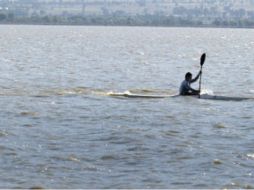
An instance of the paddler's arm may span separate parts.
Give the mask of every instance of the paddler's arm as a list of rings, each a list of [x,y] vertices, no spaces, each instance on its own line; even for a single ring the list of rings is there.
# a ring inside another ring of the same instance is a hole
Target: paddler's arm
[[[190,83],[188,83],[185,87],[188,91],[193,92],[200,92],[194,89],[190,86]]]
[[[193,83],[197,81],[202,73],[201,70],[196,77],[192,80],[191,79],[190,83]]]
[[[190,87],[189,91],[192,93],[197,93],[197,94],[201,92],[198,90],[196,90]]]

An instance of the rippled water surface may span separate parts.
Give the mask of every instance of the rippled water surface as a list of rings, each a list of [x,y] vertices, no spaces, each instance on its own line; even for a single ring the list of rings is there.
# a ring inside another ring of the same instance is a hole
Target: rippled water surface
[[[135,99],[108,96],[108,92],[123,92],[127,90],[141,94],[176,94],[186,71],[197,73],[199,69],[199,58],[202,52],[208,52],[203,74],[203,88],[218,95],[245,97],[254,97],[254,30],[224,29],[161,28],[97,27],[43,26],[0,26],[0,120],[0,188],[29,188],[37,186],[45,188],[254,188],[254,101],[222,101],[200,100],[195,98]]]

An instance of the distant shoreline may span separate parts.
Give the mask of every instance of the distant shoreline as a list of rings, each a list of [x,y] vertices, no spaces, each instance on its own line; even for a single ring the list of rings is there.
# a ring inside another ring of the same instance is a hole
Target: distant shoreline
[[[79,15],[61,16],[44,16],[22,17],[17,17],[9,15],[5,15],[0,20],[0,24],[30,25],[59,25],[90,26],[129,26],[152,27],[188,27],[211,28],[245,28],[254,29],[254,20],[248,19],[230,19],[216,18],[204,19],[181,17],[174,16],[152,15],[139,15],[133,16],[123,15],[119,15],[106,15],[94,16],[90,15],[86,16]]]
[[[32,25],[37,26],[91,26],[112,27],[146,27],[171,28],[203,28],[228,29],[254,29],[254,26],[245,26],[241,27],[237,26],[223,26],[205,25],[129,25],[121,24],[117,25],[103,24],[86,24],[68,23],[45,23],[27,22],[0,22],[1,27],[2,26],[7,25],[15,25],[34,26]]]

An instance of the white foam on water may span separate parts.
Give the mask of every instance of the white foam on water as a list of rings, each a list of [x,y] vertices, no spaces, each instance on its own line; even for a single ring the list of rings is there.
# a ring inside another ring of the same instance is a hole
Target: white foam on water
[[[128,95],[132,94],[131,93],[130,91],[118,92],[110,91],[106,93],[107,95],[112,96],[122,96],[127,94]]]
[[[254,153],[252,154],[247,154],[247,157],[254,159]]]
[[[208,89],[202,89],[201,94],[204,95],[214,95],[214,92],[212,90]]]

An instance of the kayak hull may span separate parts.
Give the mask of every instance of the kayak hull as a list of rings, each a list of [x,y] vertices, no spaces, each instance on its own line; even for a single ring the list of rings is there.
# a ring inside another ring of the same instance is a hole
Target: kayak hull
[[[126,93],[108,93],[109,96],[116,97],[134,98],[152,99],[159,99],[170,98],[181,97],[185,97],[185,96],[175,95],[153,95],[139,94],[135,94],[128,92],[124,92]],[[254,98],[240,97],[233,97],[223,96],[209,95],[206,94],[202,95],[200,97],[195,95],[196,96],[187,96],[188,97],[194,97],[198,99],[209,100],[227,101],[239,101],[254,100]]]
[[[201,95],[201,99],[210,100],[214,100],[229,101],[243,101],[250,100],[254,100],[254,98],[240,97],[233,97],[223,96],[207,95]]]

